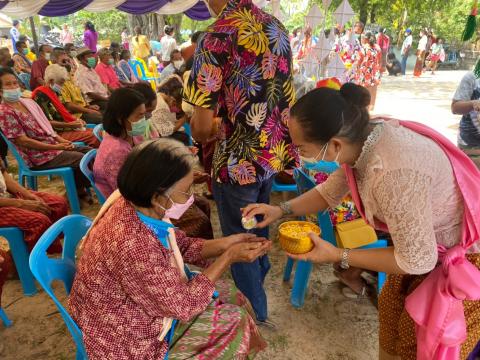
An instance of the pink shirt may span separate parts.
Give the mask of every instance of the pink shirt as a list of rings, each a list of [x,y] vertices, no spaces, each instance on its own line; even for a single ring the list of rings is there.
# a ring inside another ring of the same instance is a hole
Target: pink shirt
[[[113,191],[117,189],[117,176],[125,160],[132,149],[130,143],[123,139],[105,133],[104,137],[97,152],[94,164],[93,171],[96,186],[106,198],[110,196]]]
[[[121,85],[117,75],[116,75],[115,71],[112,66],[103,64],[102,62],[99,62],[96,67],[95,69],[101,80],[103,84],[104,84],[114,89],[121,87]]]

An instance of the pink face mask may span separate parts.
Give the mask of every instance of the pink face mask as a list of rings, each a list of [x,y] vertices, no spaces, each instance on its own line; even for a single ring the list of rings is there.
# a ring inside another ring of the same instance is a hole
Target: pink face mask
[[[166,211],[165,212],[164,216],[167,218],[177,220],[184,214],[193,203],[194,201],[194,197],[192,193],[186,203],[182,204],[176,203],[171,200],[170,198],[170,200],[172,204],[170,208],[166,209],[162,208]]]

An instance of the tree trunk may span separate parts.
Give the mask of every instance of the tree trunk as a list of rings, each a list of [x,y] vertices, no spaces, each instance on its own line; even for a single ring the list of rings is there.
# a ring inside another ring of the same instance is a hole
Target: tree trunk
[[[163,34],[163,29],[165,25],[165,20],[163,15],[156,14],[138,15],[132,15],[128,14],[127,19],[128,23],[128,27],[131,34],[134,34],[134,28],[139,25],[142,29],[142,33],[146,35],[153,40],[158,40]]]
[[[368,0],[361,0],[359,3],[359,8],[360,6],[359,13],[359,19],[362,23],[366,24],[368,19]]]
[[[403,35],[404,33],[408,15],[408,12],[406,8],[405,7],[404,12],[402,18],[401,25],[400,25],[398,30],[397,47],[400,48],[403,40]]]
[[[376,22],[376,16],[377,4],[372,5],[372,8],[370,14],[370,22],[371,24],[375,24]]]

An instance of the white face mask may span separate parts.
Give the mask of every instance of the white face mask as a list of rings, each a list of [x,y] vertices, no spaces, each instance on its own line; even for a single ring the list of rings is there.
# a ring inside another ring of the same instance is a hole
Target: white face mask
[[[204,0],[204,1],[209,12],[211,17],[214,18],[216,18],[220,15],[218,14],[213,10],[209,4],[209,0]]]
[[[48,61],[52,60],[51,59],[51,53],[45,53],[45,59]]]
[[[175,68],[175,69],[179,70],[184,63],[184,61],[182,60],[176,60],[178,61],[173,61],[173,65]]]

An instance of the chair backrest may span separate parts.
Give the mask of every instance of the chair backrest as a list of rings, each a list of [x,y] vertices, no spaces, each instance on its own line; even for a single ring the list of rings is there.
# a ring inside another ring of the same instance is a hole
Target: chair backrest
[[[85,176],[89,180],[91,185],[95,192],[100,203],[103,205],[105,201],[105,197],[103,195],[96,186],[92,168],[96,155],[97,151],[96,149],[92,149],[83,156],[79,165],[82,172]]]
[[[82,332],[62,304],[55,295],[52,288],[52,281],[59,280],[63,282],[67,294],[70,293],[76,271],[75,256],[75,252],[78,244],[90,227],[93,222],[88,218],[81,215],[71,215],[63,218],[52,225],[40,238],[31,253],[29,262],[31,271],[42,287],[55,303],[69,330],[77,347],[77,355],[79,351],[86,360],[87,356],[84,348]],[[49,258],[47,255],[47,250],[50,246],[62,233],[64,236],[63,250],[61,258]]]
[[[185,134],[188,135],[189,141],[189,146],[192,146],[193,144],[192,136],[191,132],[191,128],[190,124],[186,123],[183,125],[184,131],[185,129]]]
[[[26,164],[23,158],[18,151],[15,145],[10,141],[7,138],[4,134],[0,132],[1,137],[2,136],[6,143],[10,152],[13,154],[17,162],[20,169],[29,169],[29,168]]]
[[[140,61],[135,59],[132,59],[129,61],[131,66],[132,67],[135,74],[139,79],[143,79],[147,78],[145,69],[143,65]]]
[[[331,243],[336,246],[337,245],[333,227],[328,210],[323,212],[319,212],[317,216],[320,229],[322,233],[321,235],[323,239]],[[313,179],[304,172],[299,168],[294,170],[294,176],[297,186],[298,190],[301,194],[310,190],[314,188],[316,184]]]
[[[103,130],[103,124],[98,124],[93,128],[93,132],[94,136],[98,139],[99,142],[102,142],[103,138],[102,134]]]
[[[21,81],[27,90],[31,91],[30,82],[31,78],[31,74],[27,73],[20,73],[19,72],[18,77]]]

